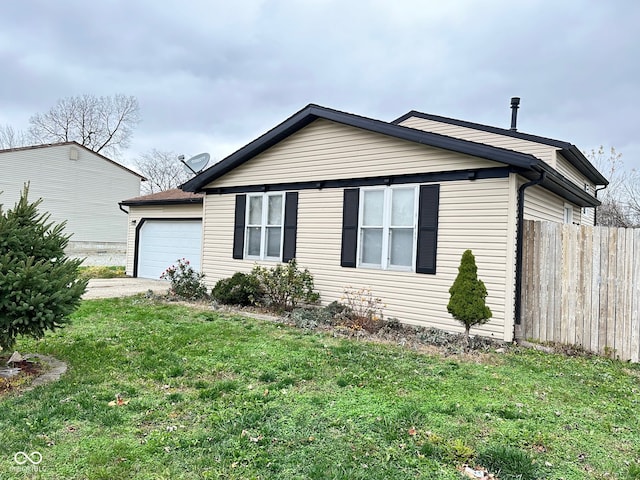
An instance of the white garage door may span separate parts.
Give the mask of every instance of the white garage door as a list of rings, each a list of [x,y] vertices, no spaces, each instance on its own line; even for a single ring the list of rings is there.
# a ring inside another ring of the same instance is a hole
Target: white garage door
[[[140,228],[138,250],[138,262],[137,277],[158,279],[162,273],[179,259],[186,258],[196,271],[200,271],[202,227],[202,220],[185,220],[181,221],[171,220],[146,220]]]

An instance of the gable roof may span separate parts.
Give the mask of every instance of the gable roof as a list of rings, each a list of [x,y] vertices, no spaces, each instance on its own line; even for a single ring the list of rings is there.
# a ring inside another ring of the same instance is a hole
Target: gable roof
[[[395,124],[399,124],[412,117],[415,117],[467,128],[501,135],[551,146],[559,148],[563,156],[584,175],[597,185],[608,185],[608,181],[591,163],[576,146],[568,142],[563,141],[502,128],[466,121],[430,114],[413,110],[390,122]]]
[[[20,147],[5,149],[0,149],[0,155],[8,153],[17,152],[63,146],[70,146],[72,145],[76,147],[81,148],[94,155],[138,177],[143,181],[147,179],[142,175],[109,158],[86,147],[87,146],[82,145],[75,141],[68,141],[66,142],[62,142],[47,144],[43,144]]]
[[[136,197],[122,201],[119,205],[127,206],[160,205],[203,203],[204,194],[184,191],[178,188],[175,188],[164,191]]]
[[[196,176],[181,186],[183,190],[190,192],[201,192],[206,185],[234,169],[318,119],[324,119],[345,125],[421,144],[477,157],[502,163],[518,169],[523,176],[530,179],[538,178],[542,172],[547,172],[543,184],[548,189],[581,206],[595,206],[601,204],[596,199],[564,178],[546,163],[532,155],[489,145],[424,131],[328,108],[313,104],[310,104],[261,136]]]

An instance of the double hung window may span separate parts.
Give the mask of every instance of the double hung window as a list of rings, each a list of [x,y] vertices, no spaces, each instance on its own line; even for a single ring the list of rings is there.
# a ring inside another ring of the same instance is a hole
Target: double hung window
[[[246,243],[245,248],[246,258],[280,260],[282,256],[284,213],[284,195],[280,193],[252,194],[247,195],[245,235]]]
[[[417,187],[398,186],[400,187],[364,188],[360,190],[360,199],[358,257],[358,262],[360,266],[366,267],[388,269],[411,270],[415,264],[416,246],[418,198]]]

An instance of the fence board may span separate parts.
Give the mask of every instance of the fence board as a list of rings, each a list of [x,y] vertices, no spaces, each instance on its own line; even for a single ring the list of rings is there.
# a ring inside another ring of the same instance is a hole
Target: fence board
[[[576,345],[599,354],[614,355],[622,360],[640,362],[640,257],[640,229],[626,229],[565,225],[548,222],[526,221],[523,232],[522,327],[521,331],[525,338]]]
[[[633,233],[634,256],[632,257],[635,261],[633,262],[632,269],[631,306],[631,353],[630,360],[633,362],[640,362],[640,318],[639,314],[640,308],[640,262],[635,255],[640,255],[640,229],[635,229]]]

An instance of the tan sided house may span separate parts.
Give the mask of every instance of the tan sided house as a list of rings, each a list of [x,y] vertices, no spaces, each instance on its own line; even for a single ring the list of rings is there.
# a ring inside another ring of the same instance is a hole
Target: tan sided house
[[[121,207],[128,207],[129,216],[126,270],[127,275],[137,277],[158,279],[165,270],[179,259],[186,258],[196,270],[200,270],[202,226],[202,213],[203,195],[185,192],[178,188],[130,199],[120,202]]]
[[[387,305],[384,314],[410,324],[430,326],[457,332],[462,328],[447,312],[448,290],[455,279],[462,252],[471,248],[477,260],[479,277],[485,282],[493,319],[473,332],[503,340],[512,341],[519,314],[520,271],[522,263],[518,234],[522,219],[540,219],[572,223],[593,222],[593,208],[600,204],[594,195],[596,186],[608,183],[573,144],[516,132],[514,111],[511,131],[412,111],[389,123],[311,104],[182,186],[185,191],[205,193],[203,215],[202,270],[211,284],[238,271],[248,271],[257,263],[268,265],[296,258],[300,266],[310,269],[324,304],[342,297],[345,287],[367,287]]]
[[[32,202],[42,197],[41,210],[51,213],[51,220],[57,223],[67,221],[65,233],[72,235],[66,252],[69,256],[85,258],[84,265],[120,265],[124,263],[127,233],[127,217],[118,207],[118,202],[123,198],[129,198],[140,194],[140,183],[144,180],[142,176],[118,163],[75,142],[49,144],[0,150],[0,164],[2,171],[0,175],[0,202],[5,209],[12,208],[19,198],[25,183],[30,182],[29,198]]]

